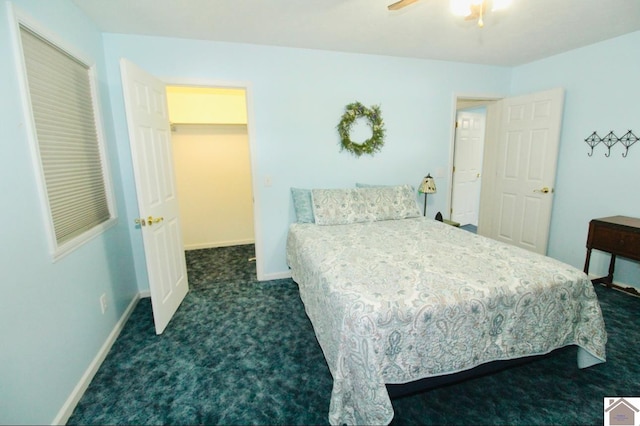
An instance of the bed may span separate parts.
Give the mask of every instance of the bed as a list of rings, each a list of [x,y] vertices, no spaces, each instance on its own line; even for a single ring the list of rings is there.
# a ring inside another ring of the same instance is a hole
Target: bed
[[[374,188],[293,190],[297,222],[290,225],[287,241],[287,261],[333,378],[329,415],[330,424],[389,424],[393,417],[393,409],[386,385],[403,384],[469,370],[487,363],[544,354],[569,345],[578,345],[578,367],[583,368],[605,361],[606,332],[599,304],[591,283],[583,272],[559,261],[508,245],[420,216],[414,190],[409,186]]]

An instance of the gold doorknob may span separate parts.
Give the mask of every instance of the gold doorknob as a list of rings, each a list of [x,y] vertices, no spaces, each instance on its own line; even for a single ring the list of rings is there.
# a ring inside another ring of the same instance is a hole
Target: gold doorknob
[[[547,187],[543,187],[542,189],[538,189],[534,190],[534,192],[545,193],[545,194],[553,191]]]
[[[150,216],[147,219],[147,221],[150,226],[154,224],[154,223],[158,223],[162,221],[163,221],[164,218],[162,217],[152,218],[154,217]]]

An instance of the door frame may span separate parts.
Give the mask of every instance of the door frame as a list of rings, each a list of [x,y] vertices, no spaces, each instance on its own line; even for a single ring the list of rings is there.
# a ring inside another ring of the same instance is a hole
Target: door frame
[[[262,242],[262,233],[260,217],[260,198],[256,196],[258,187],[256,167],[257,169],[257,162],[255,140],[254,126],[253,89],[251,82],[241,81],[213,80],[205,79],[197,79],[178,77],[165,78],[157,77],[168,86],[174,86],[214,88],[242,89],[245,91],[247,115],[247,130],[249,150],[249,155],[253,202],[254,241],[256,262],[256,273],[258,281],[264,281],[264,260]]]
[[[491,203],[487,201],[491,194],[487,189],[490,185],[492,177],[490,171],[495,169],[495,165],[497,158],[496,143],[492,147],[490,140],[495,141],[500,121],[499,111],[496,107],[497,102],[508,96],[499,94],[454,93],[452,98],[450,147],[447,177],[450,183],[447,200],[445,217],[451,219],[453,192],[453,172],[456,130],[455,125],[460,102],[468,101],[470,106],[486,106],[485,121],[485,142],[483,148],[482,170],[480,179],[481,185],[477,233],[481,235],[488,235],[490,230],[492,213]]]

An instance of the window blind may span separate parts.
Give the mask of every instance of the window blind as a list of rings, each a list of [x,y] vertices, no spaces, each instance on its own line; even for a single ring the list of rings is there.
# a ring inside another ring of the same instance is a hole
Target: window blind
[[[97,132],[89,67],[30,30],[21,26],[20,31],[25,61],[25,65],[39,152],[51,217],[57,244],[61,245],[108,220],[111,216],[105,185],[101,152]]]

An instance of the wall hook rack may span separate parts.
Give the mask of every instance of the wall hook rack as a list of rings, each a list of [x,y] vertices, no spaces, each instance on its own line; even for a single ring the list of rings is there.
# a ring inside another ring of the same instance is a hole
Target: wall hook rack
[[[605,157],[610,157],[612,147],[619,142],[625,147],[625,151],[622,153],[622,157],[626,158],[630,147],[636,143],[640,139],[630,130],[620,138],[611,130],[605,137],[601,138],[595,130],[589,137],[587,137],[584,141],[588,144],[591,149],[588,153],[589,157],[593,156],[594,148],[601,143],[607,147],[607,152],[605,153]]]

